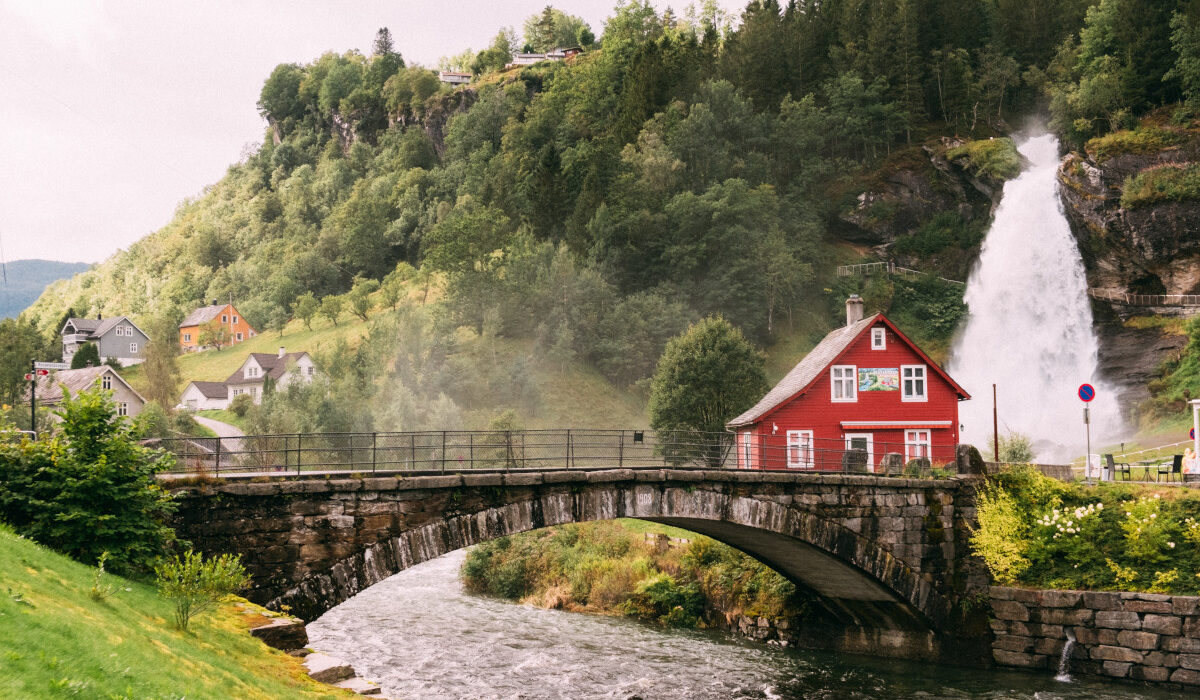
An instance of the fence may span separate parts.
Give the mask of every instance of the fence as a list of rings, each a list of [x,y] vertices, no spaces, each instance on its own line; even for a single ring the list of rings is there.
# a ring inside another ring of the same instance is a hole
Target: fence
[[[932,441],[930,430],[902,431],[897,429],[872,433],[847,433],[845,438],[828,439],[811,437],[808,431],[782,431],[772,434],[742,434],[737,438],[736,457],[730,460],[737,467],[774,470],[805,470],[833,472],[858,472],[927,474],[934,467],[948,466],[953,471],[957,445]],[[900,440],[878,440],[882,435],[895,436]]]
[[[176,457],[176,467],[169,473],[219,476],[300,474],[306,472],[364,473],[382,471],[449,472],[483,469],[554,469],[684,466],[716,468],[797,469],[820,471],[899,471],[915,460],[922,469],[954,460],[955,445],[934,445],[926,438],[909,443],[861,442],[861,438],[795,441],[781,434],[760,436],[748,448],[742,441],[734,451],[734,435],[727,433],[659,433],[636,430],[569,430],[559,430],[285,434],[214,438],[176,438],[147,441],[149,445],[165,449]]]
[[[835,270],[838,277],[847,277],[859,275],[866,275],[876,272],[882,272],[911,279],[923,277],[927,274],[917,270],[898,266],[890,262],[874,262],[839,266]],[[965,282],[940,277],[936,277],[941,281],[952,284],[965,286]]]
[[[1122,304],[1130,306],[1181,306],[1185,307],[1200,306],[1200,295],[1133,294],[1114,292],[1089,287],[1088,294],[1094,299]]]

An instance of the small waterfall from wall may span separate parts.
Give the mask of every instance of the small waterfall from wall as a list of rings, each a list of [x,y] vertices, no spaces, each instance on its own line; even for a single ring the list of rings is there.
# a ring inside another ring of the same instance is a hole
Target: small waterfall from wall
[[[1076,642],[1076,637],[1072,628],[1066,628],[1066,639],[1061,654],[1057,673],[1054,679],[1060,682],[1071,682],[1070,669],[1070,661],[1072,652]]]
[[[949,372],[974,398],[961,406],[962,441],[976,445],[988,460],[992,457],[986,446],[993,434],[992,385],[996,385],[1000,434],[1015,431],[1032,438],[1038,461],[1063,461],[1083,453],[1086,440],[1082,403],[1075,392],[1081,383],[1091,383],[1097,390],[1091,405],[1091,442],[1093,449],[1116,441],[1123,426],[1114,390],[1097,375],[1098,342],[1094,331],[1083,262],[1062,209],[1057,190],[1058,142],[1053,135],[1043,134],[1020,139],[1018,149],[1028,162],[1018,177],[1005,184],[1002,199],[968,282],[965,298],[969,312],[965,328],[952,349]]]

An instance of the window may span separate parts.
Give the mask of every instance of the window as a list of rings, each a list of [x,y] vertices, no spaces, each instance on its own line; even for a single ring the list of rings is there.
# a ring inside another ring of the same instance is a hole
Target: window
[[[787,455],[787,467],[792,468],[812,469],[814,465],[813,442],[813,432],[809,430],[802,431],[798,430],[788,430],[787,435],[788,450]]]
[[[241,342],[243,339],[243,333],[241,332],[237,332],[235,338],[236,336],[236,341]]]
[[[246,372],[247,379],[248,378],[258,377],[259,369],[257,366],[248,366]]]
[[[126,402],[119,402],[117,412],[119,416],[128,416],[128,406]]]
[[[866,470],[869,472],[874,471],[873,448],[873,433],[846,433],[845,438],[846,451],[854,450],[865,451],[866,455]]]
[[[750,431],[742,432],[742,444],[743,448],[742,465],[743,468],[751,468],[751,458],[752,436]]]
[[[227,323],[228,321],[228,316],[226,315],[222,315],[221,318],[221,322],[223,323]]]
[[[886,349],[886,328],[872,328],[872,336],[871,348],[874,350],[882,350]]]
[[[135,341],[134,343],[130,343],[129,350],[130,354],[134,354],[138,353],[138,345]]]
[[[316,369],[312,366],[307,366],[306,371],[307,376],[312,377],[314,376],[314,369]]]
[[[901,367],[902,387],[902,401],[908,401],[923,402],[927,400],[926,383],[926,365],[906,365]]]
[[[191,340],[191,334],[186,332],[183,336],[184,343],[185,342],[190,342]]]
[[[238,322],[238,318],[235,314],[232,318],[232,322],[233,324],[237,324]]]
[[[250,396],[252,397],[256,397],[257,395],[257,387],[250,387],[249,392]]]
[[[111,375],[106,374],[101,377],[101,384],[102,388],[107,390],[112,388],[112,379]]]
[[[835,402],[856,402],[856,366],[832,366],[831,371],[831,400]]]
[[[197,409],[197,399],[188,399],[186,402],[186,406],[188,410],[192,410],[193,411]]]
[[[906,461],[910,461],[914,459],[929,459],[931,456],[931,442],[929,430],[905,430],[905,439]]]

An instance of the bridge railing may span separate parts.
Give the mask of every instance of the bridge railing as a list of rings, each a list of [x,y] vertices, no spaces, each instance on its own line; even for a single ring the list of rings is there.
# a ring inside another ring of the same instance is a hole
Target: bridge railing
[[[1091,297],[1096,299],[1130,306],[1151,307],[1161,307],[1172,306],[1193,307],[1200,306],[1200,295],[1191,295],[1177,294],[1173,295],[1161,294],[1134,294],[1110,291],[1094,288],[1089,288],[1088,292]]]
[[[915,269],[898,266],[891,262],[880,261],[876,262],[844,265],[836,267],[836,276],[841,277],[847,277],[868,275],[878,272],[894,275],[909,279],[924,277],[927,273]],[[945,278],[940,276],[936,278],[947,283],[965,286],[964,282]]]
[[[484,469],[553,469],[675,466],[826,471],[901,471],[912,465],[925,470],[954,460],[955,446],[930,443],[927,436],[909,443],[875,442],[865,445],[853,437],[849,440],[799,440],[784,433],[756,436],[749,444],[729,433],[659,432],[644,430],[595,430],[565,429],[510,431],[449,431],[281,434],[215,438],[179,438],[150,441],[177,457],[172,473],[219,476],[300,474],[306,472],[362,473],[379,472],[453,472]]]

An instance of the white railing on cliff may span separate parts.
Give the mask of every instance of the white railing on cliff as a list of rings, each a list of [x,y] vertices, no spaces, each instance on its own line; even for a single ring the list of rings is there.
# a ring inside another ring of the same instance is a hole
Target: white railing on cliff
[[[907,278],[914,278],[923,277],[927,274],[918,270],[897,266],[892,262],[877,262],[837,266],[836,273],[838,277],[847,277],[870,274],[874,272],[882,272]],[[958,285],[965,285],[964,282],[941,277],[937,277],[940,281]]]
[[[1094,299],[1132,306],[1144,306],[1149,307],[1164,306],[1200,307],[1200,295],[1134,294],[1115,292],[1094,288],[1089,288],[1088,293]]]

